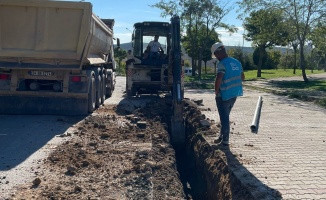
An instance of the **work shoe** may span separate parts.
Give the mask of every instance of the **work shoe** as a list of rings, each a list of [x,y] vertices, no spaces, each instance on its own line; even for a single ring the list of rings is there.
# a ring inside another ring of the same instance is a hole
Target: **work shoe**
[[[214,140],[214,143],[221,143],[222,142],[222,138],[220,136],[219,138]]]
[[[221,141],[218,145],[217,144],[218,148],[223,149],[229,149],[229,143],[227,142],[222,141],[222,143]]]

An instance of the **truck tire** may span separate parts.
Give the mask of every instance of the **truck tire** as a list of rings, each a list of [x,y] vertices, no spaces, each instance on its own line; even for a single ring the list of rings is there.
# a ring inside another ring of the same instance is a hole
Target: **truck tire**
[[[106,98],[106,75],[104,74],[102,75],[102,79],[101,94],[101,104],[104,104],[104,102]]]
[[[127,90],[127,97],[130,98],[134,96],[136,96],[136,92],[135,88],[132,87],[131,90]]]
[[[102,83],[102,79],[100,75],[98,75],[98,84],[95,86],[97,87],[96,90],[97,91],[96,94],[96,105],[95,105],[97,109],[101,104],[101,97]]]
[[[89,86],[90,88],[89,87],[88,100],[88,112],[91,113],[95,110],[96,93],[95,86],[95,79],[92,75]]]
[[[127,97],[130,98],[132,97],[132,93],[131,90],[127,90]]]
[[[106,95],[107,97],[111,97],[112,95],[113,90],[112,89],[111,87],[107,87],[106,90]],[[111,81],[111,83],[107,85],[113,86],[112,79],[108,79],[108,81]]]
[[[110,88],[106,88],[106,93],[107,97],[111,97],[112,95],[112,89]]]

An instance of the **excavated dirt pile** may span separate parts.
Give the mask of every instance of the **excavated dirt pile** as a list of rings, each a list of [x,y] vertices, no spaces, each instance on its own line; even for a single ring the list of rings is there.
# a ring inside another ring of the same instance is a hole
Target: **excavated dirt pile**
[[[243,199],[250,199],[250,196],[228,169],[223,151],[214,148],[208,145],[202,135],[215,134],[219,127],[213,126],[203,126],[204,117],[195,104],[190,101],[186,101],[185,113],[188,145],[183,148],[185,154],[181,154],[187,161],[177,162],[176,152],[170,143],[170,137],[168,132],[171,113],[171,105],[167,99],[157,97],[142,108],[125,109],[125,105],[109,106],[100,107],[93,115],[87,117],[76,125],[74,131],[67,132],[64,137],[69,137],[68,141],[59,147],[47,158],[36,172],[37,178],[32,182],[19,188],[9,199],[120,199]]]

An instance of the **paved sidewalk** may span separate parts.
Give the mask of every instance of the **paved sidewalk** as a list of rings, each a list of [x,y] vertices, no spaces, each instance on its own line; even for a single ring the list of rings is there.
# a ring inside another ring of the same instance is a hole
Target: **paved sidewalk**
[[[245,185],[249,187],[254,195],[259,199],[269,199],[274,198],[267,193],[274,190],[281,194],[279,199],[326,199],[326,110],[316,106],[311,103],[306,103],[301,101],[254,90],[245,89],[243,97],[238,98],[231,115],[232,126],[231,126],[232,132],[230,136],[230,151],[225,155],[232,157],[229,161],[232,169],[236,175]],[[213,90],[193,90],[189,89],[185,91],[185,97],[192,99],[203,99],[202,113],[208,118],[213,120],[217,123],[219,120],[214,98]],[[258,132],[256,134],[251,132],[250,128],[259,96],[262,96],[263,102]],[[206,138],[213,145],[213,138]]]

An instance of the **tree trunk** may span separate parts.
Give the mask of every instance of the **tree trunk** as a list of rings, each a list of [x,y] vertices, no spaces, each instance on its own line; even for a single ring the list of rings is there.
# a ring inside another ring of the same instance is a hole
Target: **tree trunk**
[[[199,51],[198,66],[198,77],[200,81],[201,79],[201,73],[202,69],[201,71],[202,59],[202,47],[199,47]]]
[[[196,61],[193,57],[192,60],[192,76],[196,75],[195,74],[196,65]]]
[[[305,70],[305,66],[303,65],[305,65],[304,50],[303,45],[304,47],[304,45],[300,43],[300,67],[302,71],[303,80],[307,83],[308,82],[309,82],[308,78],[307,78]]]
[[[295,47],[294,49],[294,63],[293,74],[296,74],[297,62],[297,58],[296,57],[297,53],[297,49]]]
[[[257,77],[261,77],[261,70],[263,58],[263,52],[261,47],[259,47],[259,51],[260,53],[258,65],[257,70]]]
[[[326,71],[326,53],[325,54],[324,65],[323,65],[325,73]]]
[[[287,68],[287,66],[288,58],[287,60],[288,56],[288,45],[285,47],[287,47],[286,50],[286,54],[285,61],[284,72]]]

